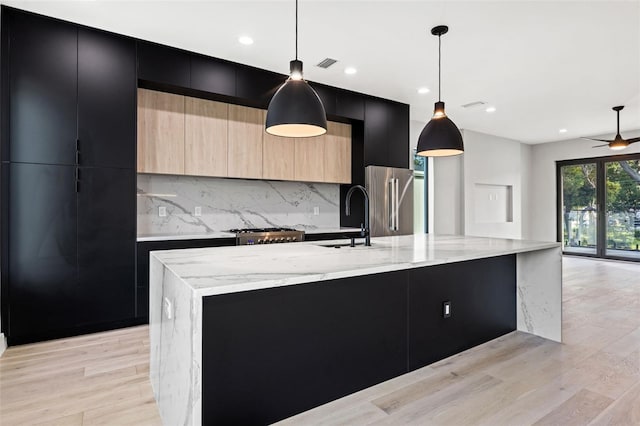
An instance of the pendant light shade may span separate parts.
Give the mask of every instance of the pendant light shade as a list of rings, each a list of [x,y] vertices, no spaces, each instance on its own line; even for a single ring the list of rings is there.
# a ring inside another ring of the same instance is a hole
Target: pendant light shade
[[[422,131],[419,137],[416,151],[417,155],[426,157],[447,156],[457,155],[463,153],[464,149],[462,136],[459,130],[453,121],[448,118],[445,112],[445,104],[441,100],[441,48],[440,37],[449,31],[447,26],[437,26],[432,29],[431,33],[438,36],[439,48],[439,98],[434,107],[434,115]]]
[[[276,91],[269,104],[266,119],[266,132],[276,136],[291,137],[309,137],[323,135],[327,130],[326,112],[318,95],[313,89],[303,78],[303,66],[302,61],[298,60],[298,0],[296,0],[296,33],[295,37],[296,43],[296,59],[290,62],[290,76],[284,84]]]
[[[326,113],[323,105],[317,93],[301,78],[296,79],[292,76],[302,75],[302,61],[291,61],[291,77],[280,87],[271,100],[268,109],[266,119],[266,131],[274,135],[288,137],[305,137],[318,136],[326,133],[327,128]]]

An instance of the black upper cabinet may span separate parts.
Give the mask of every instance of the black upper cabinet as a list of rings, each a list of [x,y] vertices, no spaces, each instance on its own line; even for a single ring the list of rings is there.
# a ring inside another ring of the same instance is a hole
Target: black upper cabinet
[[[185,88],[190,88],[190,55],[183,51],[173,48],[142,41],[137,42],[138,62],[138,78],[152,82]]]
[[[15,162],[45,163],[54,164],[74,164],[77,132],[77,30],[75,26],[54,20],[25,13],[12,12],[2,14],[8,16],[9,36],[8,68],[9,74],[9,160]]]
[[[336,115],[336,89],[319,83],[309,82],[310,86],[315,90],[322,102],[325,109],[327,115]]]
[[[367,99],[365,102],[365,116],[364,139],[365,143],[364,150],[364,160],[365,166],[370,165],[389,166],[387,156],[387,148],[389,143],[389,139],[387,111],[386,103],[379,99]]]
[[[259,69],[241,65],[238,65],[236,71],[236,96],[250,102],[253,106],[266,109],[272,97],[282,84],[286,81],[287,77],[283,75]]]
[[[77,325],[103,323],[131,318],[135,315],[135,243],[136,235],[135,197],[136,177],[135,170],[126,170],[107,168],[79,168],[78,216],[78,272],[79,284],[78,295],[83,302],[76,307]]]
[[[337,94],[336,111],[336,115],[351,119],[364,120],[364,116],[365,102],[363,96],[349,91],[339,91]]]
[[[365,102],[364,157],[365,165],[374,165],[405,168],[409,167],[409,105],[375,98],[368,98]]]
[[[194,54],[191,57],[191,88],[196,90],[228,96],[236,96],[236,65],[216,59]]]
[[[74,310],[78,300],[77,265],[75,167],[68,166],[14,163],[9,165],[9,194],[8,217],[10,225],[8,229],[8,282],[2,285],[10,284],[10,302],[8,328],[8,335],[13,338],[29,335],[41,335],[56,329],[65,329],[74,326],[76,321]]]
[[[136,144],[136,59],[135,42],[130,39],[116,36],[99,31],[80,28],[78,34],[78,117],[79,161],[82,166],[135,168]]]

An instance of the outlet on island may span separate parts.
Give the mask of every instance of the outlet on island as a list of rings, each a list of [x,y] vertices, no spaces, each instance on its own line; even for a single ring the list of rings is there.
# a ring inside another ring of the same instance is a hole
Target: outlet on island
[[[158,213],[159,217],[166,217],[167,215],[167,211],[165,206],[160,206],[158,210]]]
[[[194,215],[195,217],[199,217],[202,216],[202,207],[200,206],[196,206],[194,209]]]
[[[314,206],[313,211],[313,215],[315,216],[319,215],[320,211],[319,212],[319,208],[318,206]]]

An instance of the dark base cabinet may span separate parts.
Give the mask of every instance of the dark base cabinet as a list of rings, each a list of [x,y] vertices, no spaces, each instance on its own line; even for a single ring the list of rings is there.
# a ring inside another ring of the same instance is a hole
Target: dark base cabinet
[[[412,371],[510,332],[516,329],[516,270],[515,255],[512,255],[409,270],[409,310],[408,329],[409,360],[408,370]],[[450,302],[450,316],[445,318],[443,303]]]
[[[399,375],[406,371],[406,275],[403,271],[280,288],[209,297],[203,300],[203,424],[265,424],[274,422]]]
[[[437,266],[232,294],[205,297],[203,301],[202,424],[265,424],[277,421],[400,375],[515,330],[516,294],[515,255]],[[450,318],[443,318],[442,303],[450,301],[452,309]]]

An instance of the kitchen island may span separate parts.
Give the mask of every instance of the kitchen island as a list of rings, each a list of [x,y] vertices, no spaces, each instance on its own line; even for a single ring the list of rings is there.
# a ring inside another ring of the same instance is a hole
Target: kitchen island
[[[561,342],[561,251],[559,243],[422,234],[409,236],[372,238],[372,247],[349,247],[345,240],[260,246],[241,246],[152,252],[150,263],[150,308],[151,380],[164,424],[270,423],[416,369],[516,329]]]

